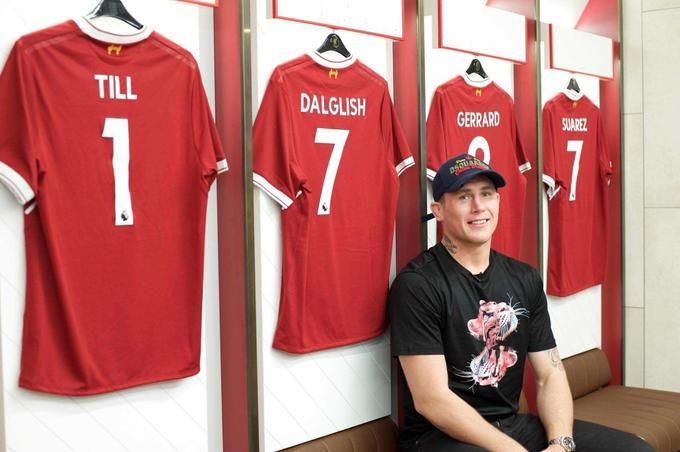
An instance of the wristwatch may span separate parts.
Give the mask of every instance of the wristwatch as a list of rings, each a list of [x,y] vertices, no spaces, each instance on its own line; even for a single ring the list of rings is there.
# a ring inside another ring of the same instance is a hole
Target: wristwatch
[[[548,444],[551,445],[555,444],[561,446],[568,452],[573,452],[577,449],[574,441],[572,437],[566,436],[561,436],[550,440]]]

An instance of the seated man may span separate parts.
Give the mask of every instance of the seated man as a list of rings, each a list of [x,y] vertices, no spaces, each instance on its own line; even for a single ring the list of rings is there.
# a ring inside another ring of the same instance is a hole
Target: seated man
[[[392,351],[399,359],[407,384],[404,399],[405,417],[400,439],[400,450],[426,452],[492,450],[496,451],[547,450],[557,452],[579,450],[615,451],[646,451],[654,449],[634,435],[583,421],[574,421],[571,394],[552,332],[541,278],[533,268],[490,249],[491,239],[498,221],[500,195],[497,189],[506,185],[503,177],[473,156],[463,153],[442,165],[433,181],[432,215],[443,225],[443,240],[411,261],[395,280],[389,295]],[[517,414],[525,361],[527,356],[537,378],[537,403],[540,417]]]

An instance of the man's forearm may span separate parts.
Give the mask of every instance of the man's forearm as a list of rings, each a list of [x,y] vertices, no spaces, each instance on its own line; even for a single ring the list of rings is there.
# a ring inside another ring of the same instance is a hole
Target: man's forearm
[[[537,405],[540,418],[546,431],[547,438],[551,439],[563,436],[572,436],[573,424],[573,403],[565,371],[558,356],[554,361],[554,369],[546,377],[544,381],[537,381]]]
[[[521,451],[525,450],[519,443],[495,427],[478,414],[476,410],[453,393],[442,394],[416,407],[421,414],[436,427],[453,438],[463,442],[475,445],[491,451]]]

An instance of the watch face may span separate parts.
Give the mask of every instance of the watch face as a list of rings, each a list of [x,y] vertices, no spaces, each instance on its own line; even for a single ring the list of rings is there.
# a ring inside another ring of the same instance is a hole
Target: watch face
[[[576,446],[574,441],[572,437],[563,436],[549,441],[549,444],[557,444],[561,446],[567,450],[567,451],[572,452],[576,450]]]

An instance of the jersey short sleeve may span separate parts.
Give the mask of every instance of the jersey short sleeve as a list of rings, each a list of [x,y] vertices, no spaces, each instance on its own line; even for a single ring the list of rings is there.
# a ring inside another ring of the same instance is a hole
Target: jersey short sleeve
[[[13,194],[22,205],[29,203],[36,195],[38,183],[39,162],[38,153],[32,131],[31,118],[28,112],[30,108],[27,92],[29,82],[25,73],[23,55],[18,42],[12,50],[0,76],[0,116],[4,123],[0,130],[0,180]]]
[[[386,149],[393,151],[393,163],[398,176],[406,169],[414,164],[414,159],[410,153],[408,144],[400,123],[396,110],[389,96],[389,91],[385,90],[382,106],[382,126]]]
[[[611,176],[613,172],[612,162],[609,155],[606,138],[604,134],[604,129],[601,115],[598,115],[597,149],[599,150],[598,157],[601,178],[609,184]]]
[[[518,163],[518,169],[520,173],[524,173],[532,169],[531,164],[525,153],[522,143],[518,126],[517,127],[516,117],[513,110],[511,110],[512,114],[511,116],[513,135],[513,148],[515,151],[516,156],[516,160]]]
[[[254,170],[253,179],[254,183],[284,208],[290,207],[298,192],[303,189],[304,177],[298,167],[293,133],[289,119],[292,115],[292,109],[283,84],[283,78],[279,71],[275,70],[270,79],[253,127],[253,164]]]
[[[192,96],[191,101],[194,144],[199,157],[204,179],[210,184],[216,175],[228,170],[228,166],[213,116],[209,106],[198,69],[196,69],[192,89]]]
[[[391,329],[391,340],[392,352],[395,356],[404,355],[413,355],[444,354],[444,347],[441,330],[441,311],[431,285],[420,275],[414,272],[401,272],[394,281],[389,294],[388,305]]]
[[[546,187],[546,192],[549,199],[553,198],[561,188],[566,186],[561,176],[558,171],[558,166],[556,165],[554,143],[555,138],[552,110],[549,108],[544,108],[542,114],[542,125],[543,161],[543,171],[542,180]]]
[[[432,180],[440,166],[446,161],[447,153],[446,133],[445,133],[442,97],[440,90],[436,90],[433,96],[429,112],[426,123],[427,149],[426,156],[426,167],[427,177]]]

